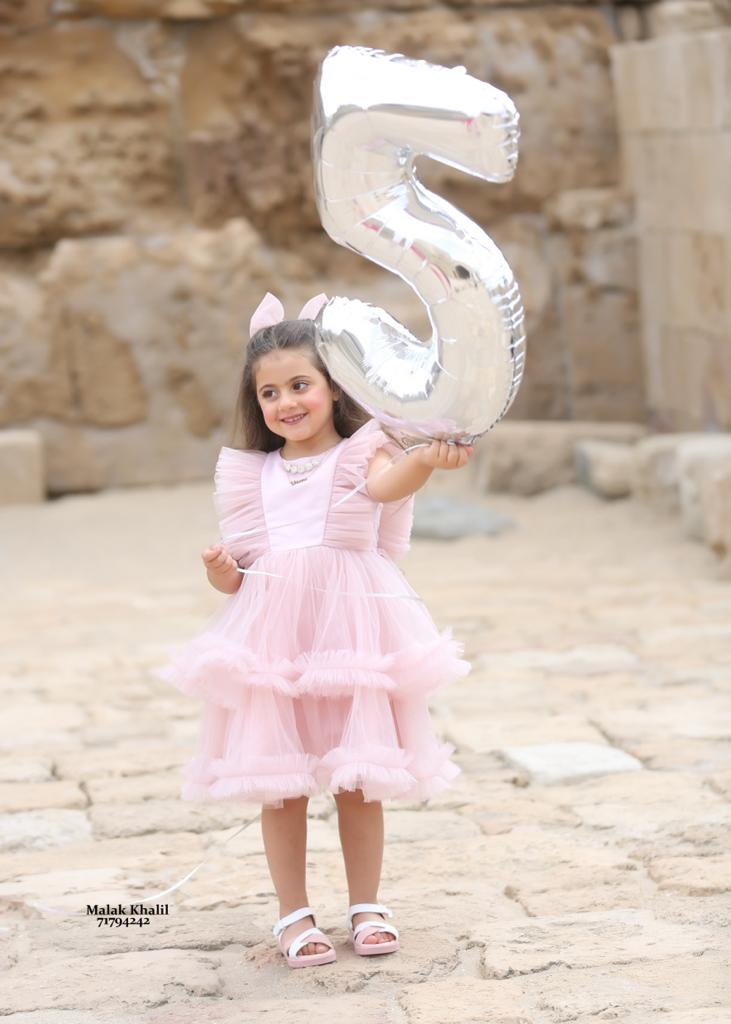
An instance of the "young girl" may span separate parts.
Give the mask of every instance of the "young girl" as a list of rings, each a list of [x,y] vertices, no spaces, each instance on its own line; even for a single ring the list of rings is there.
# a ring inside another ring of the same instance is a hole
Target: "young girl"
[[[204,700],[197,753],[183,769],[182,799],[260,802],[263,840],[281,917],[272,929],[291,968],[335,961],[333,942],[316,927],[312,908],[307,905],[305,871],[308,798],[326,788],[335,796],[350,899],[347,923],[354,951],[362,956],[398,950],[398,931],[384,920],[393,913],[377,899],[383,851],[383,800],[424,801],[446,788],[461,770],[449,759],[455,748],[434,738],[427,703],[429,694],[470,671],[449,628],[441,633],[394,561],[408,549],[415,494],[434,470],[464,467],[473,448],[436,441],[388,463],[401,450],[351,397],[334,384],[317,352],[315,316],[327,297],[321,294],[306,304],[297,320],[284,320],[281,303],[268,292],[253,317],[236,410],[244,425],[245,449],[222,447],[216,467],[214,496],[222,542],[201,554],[212,586],[231,596],[199,635],[175,652],[158,675],[184,692]]]

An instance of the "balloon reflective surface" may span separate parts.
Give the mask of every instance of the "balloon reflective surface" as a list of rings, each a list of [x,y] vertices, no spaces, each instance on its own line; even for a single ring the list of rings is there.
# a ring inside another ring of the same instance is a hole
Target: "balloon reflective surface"
[[[507,94],[466,74],[464,68],[449,68],[361,47],[334,47],[323,60],[315,85],[312,144],[316,202],[323,227],[333,240],[402,277],[422,299],[432,327],[431,339],[424,343],[379,306],[337,296],[324,305],[317,319],[321,335],[318,350],[331,376],[403,445],[425,438],[471,442],[494,426],[509,409],[521,381],[525,356],[524,314],[519,291],[507,261],[490,237],[475,223],[440,196],[426,189],[415,176],[414,159],[421,154],[493,183],[510,181],[517,165],[519,115]]]

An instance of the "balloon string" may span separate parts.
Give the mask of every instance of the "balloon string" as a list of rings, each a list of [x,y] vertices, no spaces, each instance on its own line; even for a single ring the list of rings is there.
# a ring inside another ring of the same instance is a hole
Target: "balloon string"
[[[203,866],[210,861],[213,854],[237,836],[246,828],[260,817],[260,812],[255,817],[244,823],[230,836],[220,843],[215,844],[207,854],[204,859],[174,884],[159,892],[147,894],[143,896],[130,896],[126,902],[130,904],[143,904],[149,901],[155,901],[179,888]],[[88,916],[85,910],[68,911],[66,907],[53,906],[38,900],[25,900],[26,904],[44,913],[67,918],[71,917]],[[125,905],[124,901],[115,897],[115,902],[121,906]],[[121,914],[116,916],[128,916]]]

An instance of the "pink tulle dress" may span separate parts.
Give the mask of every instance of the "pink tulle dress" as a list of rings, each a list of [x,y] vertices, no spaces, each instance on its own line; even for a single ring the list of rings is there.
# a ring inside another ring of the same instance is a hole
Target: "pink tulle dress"
[[[395,562],[409,547],[414,497],[378,504],[363,489],[340,500],[366,478],[368,463],[379,447],[394,455],[400,450],[373,418],[327,451],[307,479],[293,486],[280,453],[222,448],[216,465],[214,498],[223,544],[240,566],[262,574],[248,574],[200,633],[182,647],[169,648],[169,660],[156,674],[183,692],[203,701],[197,751],[183,770],[182,800],[238,800],[281,808],[283,799],[362,788],[365,800],[424,801],[446,788],[462,770],[449,758],[456,748],[435,738],[427,704],[429,694],[468,673],[471,667],[449,627],[441,632]]]

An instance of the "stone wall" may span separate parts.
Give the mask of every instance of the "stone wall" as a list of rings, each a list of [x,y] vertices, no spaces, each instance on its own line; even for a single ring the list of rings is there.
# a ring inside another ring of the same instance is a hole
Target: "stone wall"
[[[289,310],[320,290],[377,301],[423,337],[428,331],[422,309],[405,283],[332,242],[319,225],[312,189],[309,147],[312,84],[320,61],[333,44],[369,45],[466,69],[510,93],[521,114],[522,138],[518,171],[512,183],[492,186],[426,160],[420,163],[421,178],[486,228],[511,262],[525,301],[528,348],[527,372],[510,416],[519,419],[644,420],[645,413],[639,341],[633,208],[616,184],[620,173],[608,49],[624,34],[641,30],[624,9],[619,20],[599,4],[428,3],[417,0],[371,0],[365,8],[348,2],[208,0],[36,0],[0,3],[0,124],[4,141],[0,175],[0,427],[38,429],[43,436],[49,492],[207,477],[219,446],[227,441],[247,318],[266,289],[279,293]]]
[[[716,27],[709,31],[689,32],[684,29],[705,26],[723,11],[708,4],[660,4],[657,24],[664,34],[655,39],[617,46],[611,49],[622,143],[624,184],[635,196],[639,246],[639,277],[641,288],[642,344],[650,422],[657,430],[731,430],[731,28]]]

